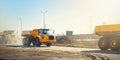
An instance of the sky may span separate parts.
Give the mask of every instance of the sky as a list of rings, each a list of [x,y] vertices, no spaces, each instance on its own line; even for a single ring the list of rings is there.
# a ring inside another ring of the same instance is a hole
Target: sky
[[[84,34],[93,33],[94,29],[96,25],[111,24],[120,24],[120,4],[120,0],[0,0],[0,31],[7,30],[14,30],[20,32],[21,30],[21,20],[22,22],[22,30],[30,30],[38,28],[43,28],[43,12],[48,11],[45,14],[45,22],[46,28],[54,29],[55,30],[55,34],[65,34],[66,31],[73,31],[74,34]]]

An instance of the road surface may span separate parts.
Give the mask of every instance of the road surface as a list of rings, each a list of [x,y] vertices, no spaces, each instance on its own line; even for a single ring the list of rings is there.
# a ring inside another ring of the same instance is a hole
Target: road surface
[[[93,55],[96,55],[97,57],[97,55],[101,57],[104,56],[106,59],[106,57],[110,59],[108,60],[120,60],[120,51],[109,51],[111,50],[106,51],[102,51],[98,49],[82,48],[68,47],[52,46],[50,47],[43,46],[41,47],[28,47],[14,46],[9,46],[6,48],[8,48],[12,49],[10,48],[15,49],[20,49],[18,50],[23,49],[29,49],[37,51],[42,51],[40,50],[45,51],[55,51],[60,54],[62,54],[64,55],[63,51],[66,52],[70,52],[79,53],[77,54],[81,53],[85,53]],[[75,55],[76,57],[81,55]],[[102,59],[98,59],[96,60],[100,60]],[[74,56],[73,54],[72,56]],[[55,60],[57,60],[56,58]],[[66,60],[65,58],[64,60]],[[62,50],[62,53],[61,52]],[[66,54],[66,53],[65,52],[65,54]],[[69,57],[69,54],[68,55]],[[54,59],[53,58],[53,60],[54,60]],[[59,60],[59,59],[58,58],[58,60]],[[68,58],[68,60],[69,60],[69,59]],[[76,59],[75,58],[75,60],[76,60]],[[82,58],[82,60],[83,60],[83,59]],[[88,59],[87,58],[87,60],[88,60]]]
[[[98,54],[106,56],[111,60],[120,60],[120,51],[113,51],[109,50],[105,51],[101,51],[100,49],[94,49],[86,48],[82,48],[68,47],[62,47],[58,46],[44,47],[44,46],[36,49],[50,50],[58,50],[63,51],[76,52],[82,52],[94,54]]]

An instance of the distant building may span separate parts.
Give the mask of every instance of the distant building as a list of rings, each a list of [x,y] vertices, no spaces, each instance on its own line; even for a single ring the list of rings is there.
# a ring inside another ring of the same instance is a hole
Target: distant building
[[[14,30],[6,30],[2,32],[0,32],[0,44],[7,44],[16,43],[16,39],[17,41],[16,36],[14,33]]]
[[[66,31],[66,36],[72,36],[73,35],[73,31]]]

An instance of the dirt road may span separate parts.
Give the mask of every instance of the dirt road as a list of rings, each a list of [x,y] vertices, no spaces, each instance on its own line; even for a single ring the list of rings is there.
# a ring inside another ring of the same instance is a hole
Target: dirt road
[[[53,47],[46,48],[42,48],[42,49],[55,50],[67,51],[72,52],[82,52],[91,54],[95,55],[93,54],[101,55],[107,57],[111,60],[120,60],[120,51],[112,51],[110,50],[102,51],[99,49],[94,49],[86,48],[82,48],[68,47],[63,47],[55,46],[51,46]]]
[[[24,47],[14,47],[0,46],[0,60],[2,59],[3,60],[93,60],[88,56],[92,56],[90,55],[88,55],[84,53],[80,53],[79,51],[79,53],[69,52],[69,51],[55,50],[56,47],[26,47],[28,48]],[[50,49],[50,48],[54,48],[55,49]]]
[[[39,48],[41,49],[45,50],[43,49],[48,50],[57,50],[62,51],[75,52],[77,53],[82,52],[94,55],[98,54],[96,55],[101,55],[105,57],[107,57],[111,60],[120,60],[120,51],[113,51],[109,50],[105,51],[101,51],[100,49],[94,49],[86,48],[82,48],[68,47],[62,47],[56,46],[46,47],[42,46],[44,47]]]
[[[120,59],[118,56],[119,56],[120,56],[118,52],[118,55],[116,54],[113,55],[114,54],[101,53],[105,51],[101,51],[98,49],[81,48],[67,47],[52,46],[50,47],[43,46],[41,47],[25,47],[9,46],[1,46],[0,49],[0,58],[3,59],[13,59],[17,60],[15,59],[20,60],[18,59],[22,60],[20,59],[24,60],[22,59],[27,60],[25,59],[34,60],[32,59],[37,60],[114,60],[116,59],[111,57],[112,55],[116,57],[118,58],[115,60]]]

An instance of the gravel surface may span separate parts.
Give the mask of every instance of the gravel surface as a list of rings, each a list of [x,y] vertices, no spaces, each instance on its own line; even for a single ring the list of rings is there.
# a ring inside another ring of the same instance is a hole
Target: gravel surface
[[[0,59],[1,59],[5,60],[3,59],[7,60],[5,59],[10,60],[22,60],[20,59],[25,60],[34,60],[32,59],[37,60],[93,60],[89,57],[88,57],[83,53],[75,53],[62,51],[54,50],[45,50],[35,47],[37,48],[13,48],[4,46],[0,46]]]

